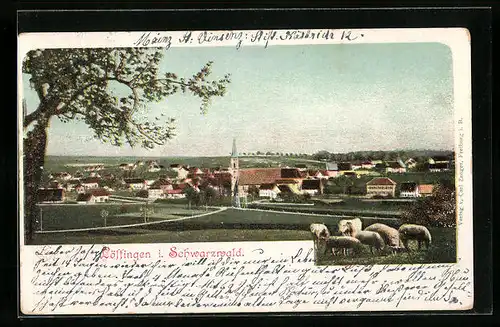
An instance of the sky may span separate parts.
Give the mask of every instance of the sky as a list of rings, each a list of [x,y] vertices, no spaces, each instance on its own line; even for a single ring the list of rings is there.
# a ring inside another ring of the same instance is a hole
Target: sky
[[[148,116],[159,116],[162,112],[168,117],[176,117],[177,127],[176,136],[165,145],[151,150],[126,146],[115,147],[95,139],[91,130],[82,122],[63,123],[54,117],[50,123],[47,151],[48,155],[109,156],[225,156],[231,152],[233,138],[236,138],[238,152],[253,152],[314,153],[321,150],[338,153],[351,151],[417,149],[453,150],[453,84],[451,51],[447,46],[439,43],[396,43],[392,44],[356,44],[261,46],[233,47],[170,48],[166,50],[160,69],[188,77],[194,74],[208,61],[214,61],[212,78],[221,78],[226,72],[232,75],[226,96],[214,98],[206,116],[201,114],[199,98],[181,94],[174,95],[159,103],[153,103],[148,106]],[[23,75],[24,97],[30,111],[38,105],[36,93],[29,88],[28,75]]]

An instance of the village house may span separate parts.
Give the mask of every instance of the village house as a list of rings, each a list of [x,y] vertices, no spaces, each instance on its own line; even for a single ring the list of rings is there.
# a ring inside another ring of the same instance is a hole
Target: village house
[[[376,166],[375,165],[372,161],[367,160],[369,161],[365,161],[361,162],[361,168],[364,169],[372,169]]]
[[[445,163],[439,162],[440,163],[430,164],[429,163],[428,168],[430,172],[440,172],[449,171],[449,163]]]
[[[398,195],[402,198],[415,198],[420,196],[418,187],[417,183],[413,182],[405,182],[400,184],[400,195]]]
[[[76,201],[78,202],[76,203],[82,204],[95,203],[95,199],[93,195],[90,193],[80,193],[77,197]]]
[[[166,195],[165,196],[166,198],[171,199],[176,199],[185,198],[186,196],[183,192],[183,190],[177,189],[171,189],[173,190],[168,190]]]
[[[317,179],[306,179],[302,181],[302,192],[305,193],[309,194],[312,196],[316,195],[323,194],[323,184],[321,180]]]
[[[372,197],[374,196],[393,197],[395,196],[396,182],[389,178],[385,177],[372,178],[373,179],[366,183],[366,190],[367,196]]]
[[[157,161],[152,161],[148,163],[148,172],[157,172],[161,171],[162,167]]]
[[[65,193],[64,189],[60,188],[39,188],[37,194],[37,202],[42,203],[59,203],[64,202],[65,198]]]
[[[81,184],[77,184],[74,188],[75,191],[80,194],[82,193],[86,193],[84,192],[86,191],[84,186]]]
[[[109,191],[103,188],[99,188],[101,189],[94,189],[87,193],[93,194],[92,195],[95,203],[107,202],[108,201],[111,194]]]
[[[136,165],[132,163],[123,163],[119,165],[119,168],[124,171],[128,171],[133,170],[136,168]]]
[[[57,180],[66,181],[72,179],[72,175],[70,173],[66,172],[58,172],[50,174],[49,175],[48,177],[51,179],[55,179]]]
[[[329,178],[323,174],[320,170],[309,170],[308,172],[308,176],[311,178],[320,179],[325,178]]]
[[[187,168],[187,167],[175,164],[176,165],[171,165],[171,169],[177,173],[177,179],[181,180],[186,178],[189,173],[189,168]]]
[[[167,190],[169,190],[173,189],[172,183],[168,180],[164,179],[159,179],[152,183],[150,187],[153,188],[159,188],[164,192],[162,193],[166,193]]]
[[[205,173],[201,170],[202,169],[196,167],[192,167],[191,169],[190,167],[188,174],[197,175],[201,175]]]
[[[88,189],[95,189],[99,187],[99,178],[95,177],[88,177],[80,180],[80,184],[87,190]]]
[[[276,184],[272,183],[268,183],[264,184],[261,184],[259,188],[259,197],[265,197],[271,199],[275,199],[280,191]]]
[[[433,165],[434,164],[448,164],[450,161],[450,157],[446,156],[433,156],[435,157],[431,157],[428,159],[428,163]]]
[[[418,185],[418,190],[419,196],[423,197],[430,196],[432,195],[434,187],[434,185],[430,184],[422,184]]]
[[[352,170],[354,170],[361,169],[362,167],[362,163],[360,162],[355,162],[351,163]]]
[[[412,169],[416,167],[417,163],[416,159],[410,158],[408,159],[404,162],[406,166],[408,169]]]
[[[385,168],[386,173],[404,173],[406,172],[406,168],[401,162],[397,161],[388,161],[386,164],[386,170]]]
[[[295,167],[301,171],[306,171],[307,169],[307,165],[305,164],[296,164],[296,166]]]
[[[338,163],[338,170],[341,171],[352,171],[352,164],[349,162],[340,162],[342,163]]]
[[[164,191],[158,186],[153,186],[155,187],[151,187],[147,190],[148,192],[148,199],[154,200],[165,197]]]
[[[74,190],[76,186],[80,184],[80,180],[76,179],[71,179],[73,180],[69,180],[63,185],[65,189],[65,190],[69,192]]]
[[[124,181],[126,185],[126,189],[127,188],[131,190],[143,190],[147,189],[147,184],[145,180],[140,178],[125,178]]]

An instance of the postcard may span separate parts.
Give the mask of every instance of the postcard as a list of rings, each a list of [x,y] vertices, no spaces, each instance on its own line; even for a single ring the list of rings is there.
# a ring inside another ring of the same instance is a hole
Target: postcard
[[[473,245],[470,33],[464,28],[356,29],[324,29],[318,30],[147,31],[70,33],[24,33],[18,37],[19,178],[20,270],[20,310],[23,315],[254,313],[466,310],[473,307]]]

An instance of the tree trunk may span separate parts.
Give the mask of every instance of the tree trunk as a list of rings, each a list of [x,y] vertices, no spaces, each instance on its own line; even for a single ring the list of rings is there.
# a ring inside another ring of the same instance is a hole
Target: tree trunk
[[[36,205],[37,201],[37,195],[41,182],[45,158],[45,153],[47,142],[47,136],[48,118],[38,121],[34,127],[27,135],[24,139],[24,146],[23,150],[24,156],[24,172],[23,176],[24,188],[24,220],[25,244],[30,244],[33,239],[34,231],[38,230],[40,216]]]

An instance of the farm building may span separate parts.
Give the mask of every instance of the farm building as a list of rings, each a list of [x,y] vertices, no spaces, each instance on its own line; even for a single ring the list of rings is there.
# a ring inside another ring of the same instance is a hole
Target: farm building
[[[419,197],[419,191],[417,183],[413,182],[405,182],[400,184],[400,197],[405,198],[412,198]]]
[[[373,179],[366,183],[366,192],[368,196],[388,196],[395,197],[396,182],[389,178],[385,177],[379,177]]]
[[[65,199],[65,193],[64,189],[60,188],[42,188],[38,190],[37,197],[37,202],[42,203],[60,203],[64,201]]]

